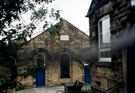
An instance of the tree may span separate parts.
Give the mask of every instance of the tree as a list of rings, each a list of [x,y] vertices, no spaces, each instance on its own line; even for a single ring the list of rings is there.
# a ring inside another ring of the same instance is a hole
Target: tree
[[[45,21],[44,24],[43,28],[44,30],[52,24],[45,20],[46,19],[49,12],[47,7],[46,6],[54,0],[0,0],[0,37],[4,37],[2,38],[4,39],[0,40],[0,49],[2,46],[2,49],[1,50],[4,48],[6,48],[8,49],[8,52],[9,54],[9,47],[7,48],[7,44],[10,48],[16,46],[14,43],[16,43],[15,40],[20,42],[25,41],[27,37],[31,37],[31,36],[33,32],[36,28],[35,24],[36,25],[40,22],[44,20]],[[6,30],[3,28],[9,28],[11,23],[16,20],[20,20],[20,15],[27,12],[27,11],[31,11],[32,12],[31,19],[31,23],[30,23],[27,25],[20,23],[13,28],[13,29]],[[53,19],[58,20],[60,19],[60,11],[58,10],[51,9],[51,11],[49,15],[49,17]],[[37,6],[41,6],[40,7],[37,11],[36,8]],[[8,53],[6,52],[4,51],[0,51],[0,53]],[[14,50],[13,48],[12,50]],[[13,54],[12,52],[11,54]]]
[[[47,18],[47,16],[52,19],[55,20],[60,20],[60,12],[59,10],[51,9],[49,13],[49,11],[47,7],[47,3],[48,4],[55,0],[0,0],[0,37],[2,37],[2,39],[0,41],[0,69],[2,69],[6,67],[7,66],[12,70],[11,75],[0,74],[0,93],[2,93],[2,90],[4,90],[11,86],[14,80],[16,80],[16,75],[18,74],[13,72],[15,72],[15,62],[12,61],[16,61],[16,52],[17,48],[27,41],[27,37],[31,38],[33,32],[36,28],[36,25],[40,23],[38,22],[44,21],[43,30],[45,31],[48,27],[52,26],[52,23],[51,23],[46,20]],[[22,23],[17,24],[15,27],[11,27],[13,22],[17,20],[21,20],[21,16],[20,15],[25,13],[27,12],[30,11],[32,12],[31,17],[31,22],[28,24],[27,25]],[[6,87],[1,87],[1,86],[5,86]],[[37,6],[39,7],[37,10]],[[8,83],[9,81],[10,83],[10,84]],[[5,65],[6,63],[7,65]]]
[[[22,13],[26,12],[35,8],[37,4],[41,4],[42,3],[47,4],[53,1],[51,0],[0,0],[0,25],[1,23],[0,28],[4,28],[7,24],[9,24],[15,19],[19,19],[19,14]]]

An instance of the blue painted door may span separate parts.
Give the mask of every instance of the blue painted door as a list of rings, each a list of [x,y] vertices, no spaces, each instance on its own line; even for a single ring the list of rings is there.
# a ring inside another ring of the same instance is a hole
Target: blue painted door
[[[39,70],[36,75],[36,86],[38,87],[45,86],[45,70]]]
[[[84,79],[85,83],[91,84],[89,83],[91,83],[90,74],[90,69],[86,68],[84,70]]]

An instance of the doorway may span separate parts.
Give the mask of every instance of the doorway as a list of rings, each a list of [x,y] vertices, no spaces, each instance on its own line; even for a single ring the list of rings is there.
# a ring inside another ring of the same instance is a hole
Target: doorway
[[[36,74],[36,87],[41,87],[45,86],[45,70],[39,70]]]
[[[90,69],[86,68],[84,70],[84,79],[85,83],[90,84],[91,84],[91,79],[90,75],[91,77]]]

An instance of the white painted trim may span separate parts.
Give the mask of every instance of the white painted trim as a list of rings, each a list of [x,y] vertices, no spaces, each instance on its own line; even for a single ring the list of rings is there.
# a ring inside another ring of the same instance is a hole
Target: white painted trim
[[[104,20],[109,17],[110,19],[110,15],[109,14],[103,17],[98,21],[100,21]]]
[[[99,62],[112,62],[111,58],[101,58],[100,57]]]
[[[109,48],[103,48],[105,49],[100,49],[99,52],[103,52],[110,51],[112,50]]]
[[[69,41],[69,35],[60,35],[60,40],[63,41]]]
[[[100,40],[100,36],[101,32],[100,34],[101,30],[100,27],[101,29],[100,25],[100,21],[101,22],[107,18],[109,17],[110,19],[110,15],[107,15],[103,17],[98,21],[98,40],[99,54],[99,62],[111,62],[112,61],[111,58],[101,58],[100,55],[101,57],[100,52],[109,51],[111,51],[111,48],[107,48],[103,49],[99,48],[101,47],[100,44],[101,43]]]
[[[135,0],[131,0],[131,6],[135,6]]]

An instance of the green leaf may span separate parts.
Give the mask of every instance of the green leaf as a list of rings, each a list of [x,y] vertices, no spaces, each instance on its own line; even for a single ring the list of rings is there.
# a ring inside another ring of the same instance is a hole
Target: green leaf
[[[49,25],[47,21],[45,21],[45,25],[44,23],[43,27],[44,32]]]
[[[55,14],[56,18],[57,21],[60,17],[60,11],[58,9]]]

